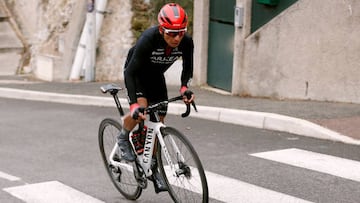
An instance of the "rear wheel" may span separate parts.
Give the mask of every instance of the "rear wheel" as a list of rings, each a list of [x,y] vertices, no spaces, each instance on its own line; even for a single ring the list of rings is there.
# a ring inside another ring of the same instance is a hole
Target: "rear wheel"
[[[110,159],[110,155],[113,150],[115,145],[117,148],[117,136],[122,127],[121,124],[113,119],[105,119],[100,123],[98,135],[99,142],[99,146],[104,165],[109,176],[112,182],[118,191],[126,198],[132,200],[139,198],[142,192],[142,188],[138,184],[135,178],[132,164],[123,161],[116,153],[112,158],[114,164],[111,163]]]
[[[174,202],[202,202],[207,203],[209,198],[207,182],[203,167],[197,154],[193,147],[185,136],[174,128],[166,127],[162,129],[163,138],[169,155],[170,155],[171,162],[168,163],[163,150],[158,142],[157,158],[160,171],[169,187],[169,192]]]

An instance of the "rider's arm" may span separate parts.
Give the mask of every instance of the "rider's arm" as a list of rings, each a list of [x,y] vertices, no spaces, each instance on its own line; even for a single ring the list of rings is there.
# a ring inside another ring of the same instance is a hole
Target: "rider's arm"
[[[136,79],[141,72],[142,72],[142,68],[146,67],[145,63],[146,63],[148,56],[149,58],[148,53],[150,49],[150,43],[148,38],[146,37],[141,37],[137,42],[135,46],[130,54],[131,54],[129,61],[128,61],[124,71],[124,79],[126,88],[127,88],[129,104],[131,105],[136,103],[137,102],[136,91],[135,86],[136,88]]]
[[[184,40],[183,54],[182,59],[183,57],[183,67],[181,75],[181,87],[188,87],[188,85],[193,76],[193,60],[194,46],[193,41],[191,37],[187,37],[187,38],[184,37],[185,42]]]
[[[193,76],[193,58],[194,46],[192,38],[188,37],[189,38],[184,38],[185,41],[183,51],[183,68],[181,76],[181,84],[180,91],[181,95],[185,95],[185,91],[186,93],[190,93],[191,97],[190,98],[184,97],[184,101],[185,103],[189,103],[193,101],[194,97],[193,93],[190,91],[188,91],[188,86]]]

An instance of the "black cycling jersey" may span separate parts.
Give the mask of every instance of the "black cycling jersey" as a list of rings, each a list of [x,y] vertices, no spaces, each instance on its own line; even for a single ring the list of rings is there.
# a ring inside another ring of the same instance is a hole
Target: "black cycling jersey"
[[[152,85],[159,84],[159,89],[166,90],[166,87],[160,87],[161,86],[166,86],[164,81],[159,81],[164,79],[164,72],[178,59],[182,56],[183,64],[183,69],[181,75],[181,86],[186,86],[192,77],[193,75],[193,54],[194,46],[192,38],[186,34],[184,36],[178,47],[174,48],[169,48],[163,37],[159,31],[159,27],[155,26],[150,28],[143,32],[141,36],[134,46],[129,51],[124,70],[124,75],[125,83],[128,93],[129,103],[132,104],[137,102],[137,93],[140,83],[142,87],[140,88],[147,88]],[[156,89],[152,90],[156,92]]]

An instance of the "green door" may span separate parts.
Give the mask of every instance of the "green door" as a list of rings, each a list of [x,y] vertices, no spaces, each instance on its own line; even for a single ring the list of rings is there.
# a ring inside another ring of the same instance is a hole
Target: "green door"
[[[208,50],[208,62],[207,81],[208,85],[221,89],[228,91],[231,91],[232,85],[233,56],[234,36],[234,8],[236,4],[236,0],[210,0],[210,14]]]

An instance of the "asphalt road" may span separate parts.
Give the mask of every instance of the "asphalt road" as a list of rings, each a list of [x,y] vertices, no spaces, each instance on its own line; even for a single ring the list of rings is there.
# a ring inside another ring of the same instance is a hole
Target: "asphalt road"
[[[118,118],[115,108],[104,107],[82,106],[0,98],[0,189],[0,202],[23,202],[5,190],[12,187],[52,181],[58,181],[63,184],[99,200],[106,202],[127,202],[113,187],[103,167],[99,152],[97,140],[97,132],[100,121],[106,117]],[[344,202],[355,203],[360,202],[360,180],[346,178],[300,167],[296,167],[252,156],[255,153],[294,148],[326,155],[340,159],[352,160],[356,167],[360,164],[360,151],[358,146],[271,131],[245,127],[206,120],[191,118],[183,119],[179,117],[168,115],[167,124],[177,128],[189,137],[198,152],[206,171],[217,174],[235,181],[244,183],[310,202]],[[167,194],[155,195],[151,186],[144,191],[138,202],[171,202]],[[18,177],[20,180],[12,181],[1,176],[1,172]],[[224,189],[219,188],[224,198],[232,192],[224,185]],[[237,193],[245,196],[253,189],[249,188]],[[218,199],[213,198],[210,202],[222,202]]]

